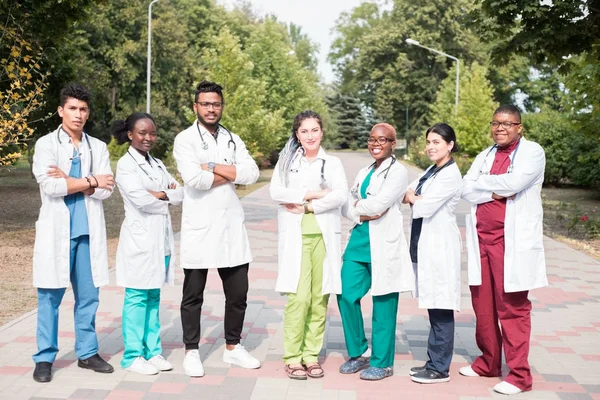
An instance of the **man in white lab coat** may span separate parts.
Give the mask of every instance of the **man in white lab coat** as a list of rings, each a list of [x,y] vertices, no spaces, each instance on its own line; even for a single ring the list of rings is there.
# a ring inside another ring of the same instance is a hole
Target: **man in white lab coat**
[[[181,308],[183,336],[186,352],[183,365],[187,375],[194,377],[204,376],[204,372],[199,353],[201,307],[203,303],[203,294],[209,269],[217,269],[223,284],[225,299],[224,331],[226,343],[222,361],[248,368],[260,368],[260,362],[248,353],[240,343],[247,301],[248,281],[248,268],[252,258],[247,234],[244,224],[244,211],[235,189],[235,184],[251,184],[257,181],[259,174],[258,168],[241,139],[219,124],[224,108],[224,99],[221,86],[212,82],[203,81],[197,87],[193,106],[197,119],[190,127],[177,135],[174,145],[173,154],[184,183],[184,193],[181,235],[181,264],[185,275]]]
[[[497,108],[490,123],[492,136],[496,144],[478,155],[464,178],[463,198],[472,203],[471,212],[466,221],[469,282],[476,319],[476,342],[482,353],[471,366],[460,368],[461,375],[499,377],[501,373],[502,348],[504,352],[509,372],[504,381],[493,387],[496,392],[509,395],[532,389],[532,379],[528,358],[531,328],[531,303],[528,299],[528,291],[547,285],[546,270],[543,243],[543,213],[541,195],[545,164],[545,154],[541,146],[522,137],[521,114],[516,106],[507,105]]]
[[[36,229],[33,262],[33,283],[38,293],[37,340],[38,351],[33,357],[36,366],[32,377],[39,382],[50,382],[52,378],[52,365],[58,352],[58,311],[67,286],[71,283],[75,300],[74,317],[76,341],[75,348],[79,367],[103,373],[112,373],[114,368],[98,355],[98,342],[95,330],[95,319],[99,301],[99,287],[108,284],[108,263],[105,222],[102,201],[111,195],[114,184],[107,147],[103,142],[86,134],[83,129],[90,112],[91,93],[80,84],[69,84],[61,90],[58,113],[63,122],[58,129],[40,138],[36,143],[33,161],[33,172],[40,187],[42,203]]]

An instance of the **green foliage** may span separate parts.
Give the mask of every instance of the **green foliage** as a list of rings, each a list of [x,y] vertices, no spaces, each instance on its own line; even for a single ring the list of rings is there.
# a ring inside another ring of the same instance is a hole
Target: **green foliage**
[[[536,142],[544,148],[546,157],[545,178],[545,184],[557,184],[567,182],[571,175],[574,165],[573,161],[578,157],[574,152],[577,143],[582,139],[580,134],[575,131],[570,115],[561,113],[550,109],[545,109],[538,113],[525,115],[523,120],[525,135],[527,138]]]
[[[360,148],[366,148],[370,127],[367,122],[359,100],[355,97],[341,94],[339,91],[326,98],[327,103],[329,107],[337,127],[337,137],[335,143],[336,146],[342,149],[349,148],[353,150]]]
[[[129,148],[129,143],[124,143],[120,145],[119,145],[114,137],[109,140],[110,141],[107,146],[108,152],[109,150],[110,157],[112,161],[118,161],[122,156],[126,154]]]
[[[461,152],[472,158],[491,144],[491,140],[489,123],[494,111],[498,105],[493,99],[493,89],[486,77],[487,69],[475,62],[470,66],[462,69],[459,81],[460,85],[458,114],[455,113],[455,75],[451,73],[442,83],[435,102],[432,107],[431,119],[432,123],[444,122],[452,126],[456,133]]]

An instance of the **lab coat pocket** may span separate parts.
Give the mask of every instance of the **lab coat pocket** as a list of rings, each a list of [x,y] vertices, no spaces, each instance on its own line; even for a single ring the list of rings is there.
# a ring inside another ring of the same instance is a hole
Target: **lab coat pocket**
[[[542,216],[537,217],[523,218],[523,222],[520,226],[520,229],[515,233],[516,237],[515,244],[517,249],[523,251],[543,251],[543,231]]]
[[[35,232],[34,255],[36,257],[40,257],[44,260],[49,261],[54,259],[54,239],[53,225],[50,220],[43,219],[36,221],[35,226]]]

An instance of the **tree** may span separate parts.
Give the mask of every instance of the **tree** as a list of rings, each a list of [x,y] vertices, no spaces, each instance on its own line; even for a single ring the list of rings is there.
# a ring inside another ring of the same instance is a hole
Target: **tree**
[[[0,167],[14,164],[21,156],[21,151],[26,147],[29,137],[35,132],[29,125],[31,121],[31,115],[44,104],[43,93],[47,86],[48,73],[41,70],[42,54],[41,47],[36,43],[24,39],[20,29],[0,27]]]
[[[584,52],[595,53],[596,61],[600,53],[598,45],[600,41],[600,8],[597,0],[554,0],[550,1],[528,0],[478,0],[480,6],[471,10],[472,25],[486,42],[494,43],[493,56],[498,59],[506,59],[514,53],[530,57],[536,65],[547,63],[560,67],[569,68],[568,57]]]
[[[340,148],[345,149],[349,148],[355,150],[358,148],[365,148],[368,136],[369,128],[359,99],[348,95],[344,95],[338,91],[326,99],[333,117],[333,119],[337,127],[337,139],[334,144]]]
[[[457,135],[457,139],[462,153],[472,158],[491,144],[491,140],[489,123],[494,111],[498,106],[493,97],[493,89],[486,77],[487,69],[476,62],[463,70],[460,79],[459,101],[458,114],[455,113],[454,97],[455,93],[455,80],[452,73],[443,81],[432,109],[431,123],[445,122],[453,127]]]

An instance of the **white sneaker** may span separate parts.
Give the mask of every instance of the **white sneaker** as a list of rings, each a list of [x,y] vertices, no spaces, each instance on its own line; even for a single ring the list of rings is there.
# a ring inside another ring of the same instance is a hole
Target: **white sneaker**
[[[173,368],[172,364],[165,359],[162,355],[157,355],[147,360],[147,361],[154,366],[160,371],[168,371],[173,369]]]
[[[261,366],[259,361],[254,357],[248,353],[242,345],[238,343],[233,350],[228,350],[226,347],[223,356],[223,362],[240,366],[244,368],[251,369],[255,369]]]
[[[522,392],[522,390],[506,381],[504,381],[495,385],[493,389],[497,392],[506,395],[514,395]]]
[[[201,377],[205,374],[198,350],[191,350],[186,353],[183,363],[184,370],[187,375],[191,377]]]
[[[159,371],[156,367],[140,356],[135,359],[131,365],[127,368],[125,370],[143,375],[154,375],[159,373]]]
[[[479,377],[480,375],[475,372],[472,368],[471,366],[466,366],[459,369],[459,373],[464,376],[469,377]]]

